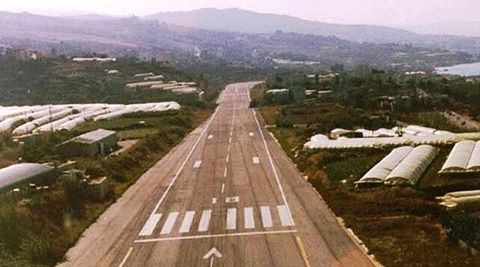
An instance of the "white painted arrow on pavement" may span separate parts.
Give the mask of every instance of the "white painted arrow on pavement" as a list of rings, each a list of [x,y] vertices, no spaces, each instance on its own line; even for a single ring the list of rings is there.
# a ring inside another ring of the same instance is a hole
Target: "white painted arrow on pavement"
[[[222,255],[215,247],[211,247],[213,248],[211,249],[204,255],[203,259],[209,259],[210,257],[210,267],[212,267],[216,256],[216,258],[221,258],[222,256]]]

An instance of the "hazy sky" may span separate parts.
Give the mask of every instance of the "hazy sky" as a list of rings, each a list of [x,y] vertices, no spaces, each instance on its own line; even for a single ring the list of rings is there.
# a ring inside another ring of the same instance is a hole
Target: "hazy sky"
[[[357,23],[391,25],[401,25],[424,24],[441,21],[480,21],[480,0],[0,0],[0,9],[8,11],[28,11],[33,13],[52,14],[63,14],[81,11],[104,14],[125,15],[143,15],[163,11],[189,10],[206,7],[225,8],[236,7],[256,11],[291,15],[307,19],[341,23]]]

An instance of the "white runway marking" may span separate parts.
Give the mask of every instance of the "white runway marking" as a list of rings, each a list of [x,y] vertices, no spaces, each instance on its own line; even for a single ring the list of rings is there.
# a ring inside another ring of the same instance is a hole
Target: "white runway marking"
[[[180,228],[179,233],[185,233],[189,232],[194,218],[195,212],[196,211],[187,211],[185,215]]]
[[[156,212],[164,200],[175,183],[186,164],[191,157],[194,151],[205,134],[212,122],[216,116],[217,112],[218,114],[219,107],[217,107],[215,111],[205,126],[200,135],[197,139],[180,167],[175,174],[173,178],[165,191],[159,201],[158,201],[151,214],[151,216],[156,213]]]
[[[252,137],[254,136],[254,133],[253,132],[249,132],[249,136]]]
[[[236,228],[236,215],[237,209],[235,208],[229,208],[227,211],[227,217],[226,226],[227,230],[235,230]]]
[[[202,213],[201,220],[200,218],[200,223],[198,228],[198,232],[204,232],[208,230],[210,220],[211,216],[211,210],[204,210]]]
[[[258,130],[259,130],[262,141],[268,157],[269,162],[273,172],[275,178],[282,197],[284,205],[288,214],[288,218],[290,219],[291,223],[293,223],[293,220],[290,209],[282,184],[281,184],[279,176],[275,166],[269,149],[264,135],[261,128],[260,124],[256,115],[256,113],[252,108],[252,112],[257,125]]]
[[[170,183],[160,199],[157,203],[153,209],[151,214],[149,215],[151,216],[156,213],[158,209],[165,199],[170,191],[170,190],[175,183],[182,172],[185,167],[185,166],[195,150],[200,142],[200,141],[207,131],[218,112],[218,110],[221,108],[217,107],[207,123],[203,129],[202,132],[193,145],[192,149],[190,149],[187,156],[180,167],[175,174],[170,182]]]
[[[223,194],[225,190],[225,184],[224,183],[222,184],[221,193]]]
[[[210,238],[227,237],[248,236],[263,235],[286,234],[295,233],[299,231],[294,229],[294,230],[267,231],[247,232],[233,233],[215,234],[207,235],[185,236],[165,238],[145,239],[143,239],[135,240],[134,243],[149,243],[154,242],[175,241],[180,240],[199,239]]]
[[[210,135],[206,138],[209,140],[211,140],[213,137],[213,135]]]
[[[225,166],[224,173],[223,177],[226,178],[227,174],[228,168],[229,167]]]
[[[261,207],[261,211],[262,223],[264,228],[269,228],[273,227],[272,217],[271,214],[270,210],[268,206],[263,206]]]
[[[229,137],[229,143],[233,142],[232,141],[232,137]]]
[[[233,197],[228,197],[225,199],[225,203],[238,203],[240,198],[238,197],[240,196],[237,196]]]
[[[202,163],[202,161],[198,160],[196,161],[195,162],[193,168],[200,168],[200,167]]]
[[[277,208],[279,213],[282,226],[293,226],[295,225],[290,215],[290,213],[287,206],[283,205],[279,205]]]
[[[260,161],[259,157],[254,157],[252,158],[253,164],[259,164],[260,162]]]
[[[179,213],[180,212],[171,212],[168,216],[164,225],[162,229],[161,230],[160,234],[169,234],[172,230]]]
[[[253,213],[253,208],[251,207],[246,207],[248,208],[244,208],[244,221],[245,229],[250,229],[255,228],[254,218]]]
[[[226,157],[226,161],[228,164],[229,160],[230,154],[228,153]]]
[[[139,234],[139,236],[147,236],[152,234],[154,230],[162,215],[163,214],[154,214],[150,216],[145,224],[141,230]]]
[[[212,204],[216,204],[217,202],[217,198],[212,198]]]

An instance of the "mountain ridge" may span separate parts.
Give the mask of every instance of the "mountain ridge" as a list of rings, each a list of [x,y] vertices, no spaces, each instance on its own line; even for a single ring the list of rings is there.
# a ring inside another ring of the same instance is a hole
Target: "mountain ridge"
[[[255,12],[236,8],[230,9],[224,9],[207,8],[188,11],[178,11],[160,12],[143,17],[145,19],[152,19],[167,23],[210,30],[245,33],[271,33],[278,30],[282,31],[325,36],[335,36],[339,38],[360,43],[365,42],[380,44],[387,43],[410,44],[426,47],[455,50],[473,53],[480,53],[480,37],[457,36],[442,34],[440,35],[422,34],[403,29],[393,27],[373,25],[339,24],[307,20],[287,15],[281,15]]]

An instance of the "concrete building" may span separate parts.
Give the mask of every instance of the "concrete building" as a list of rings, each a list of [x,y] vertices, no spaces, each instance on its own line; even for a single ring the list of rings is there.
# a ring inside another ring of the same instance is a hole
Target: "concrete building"
[[[116,132],[102,129],[98,129],[81,135],[71,139],[61,144],[57,148],[59,153],[63,155],[70,156],[87,156],[91,157],[99,155],[104,156],[109,154],[114,151],[117,146],[117,141]]]

